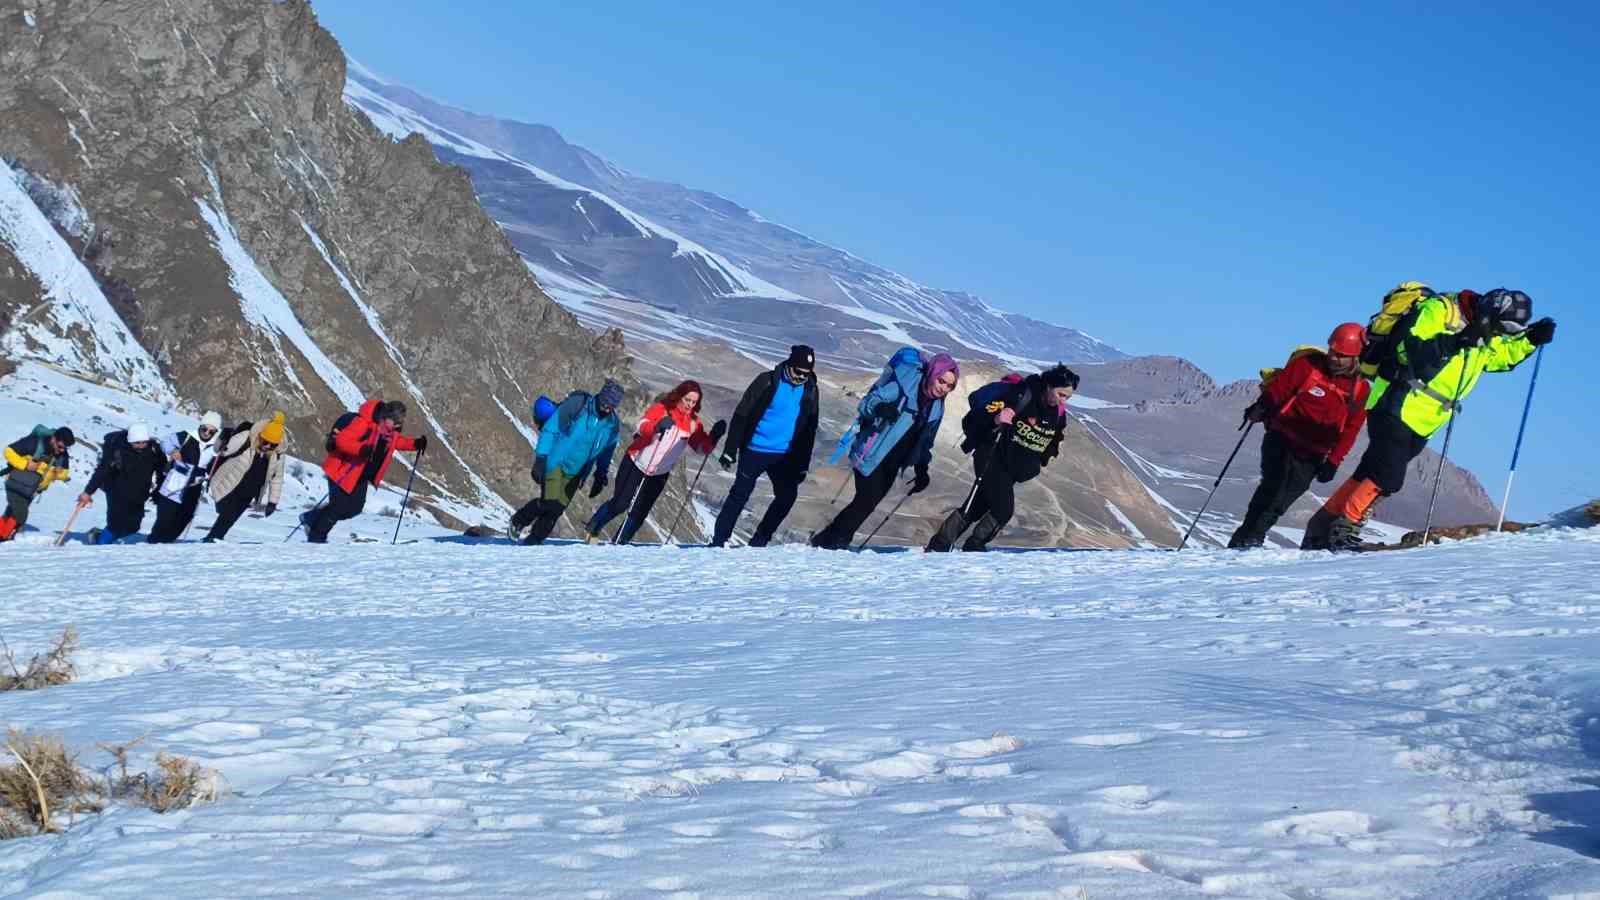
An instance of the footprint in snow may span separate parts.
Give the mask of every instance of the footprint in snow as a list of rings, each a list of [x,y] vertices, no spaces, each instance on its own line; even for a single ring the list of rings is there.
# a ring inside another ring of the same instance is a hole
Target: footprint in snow
[[[1142,744],[1154,739],[1155,735],[1145,732],[1117,732],[1076,736],[1068,739],[1069,743],[1081,746],[1112,748]]]

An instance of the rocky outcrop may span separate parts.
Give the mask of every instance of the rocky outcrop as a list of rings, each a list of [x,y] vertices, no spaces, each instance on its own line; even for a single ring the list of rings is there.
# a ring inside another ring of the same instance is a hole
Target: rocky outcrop
[[[366,395],[408,400],[411,429],[436,436],[420,483],[440,513],[498,506],[500,497],[519,501],[526,489],[528,404],[539,393],[593,386],[628,367],[620,334],[593,335],[539,288],[497,224],[482,211],[467,173],[441,163],[423,139],[392,140],[344,102],[345,56],[304,0],[109,0],[92,4],[6,0],[0,9],[0,154],[14,170],[73,190],[86,221],[76,234],[61,231],[124,322],[184,399],[244,418],[283,408],[300,455],[315,456],[330,420]],[[0,261],[7,317],[21,314],[42,300],[14,256]]]

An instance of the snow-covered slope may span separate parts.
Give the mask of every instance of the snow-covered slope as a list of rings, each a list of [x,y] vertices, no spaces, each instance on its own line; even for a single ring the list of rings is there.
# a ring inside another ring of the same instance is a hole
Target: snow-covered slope
[[[1338,558],[1294,552],[1069,552],[973,555],[478,545],[451,538],[413,545],[0,547],[0,592],[29,599],[0,610],[0,627],[13,650],[30,654],[67,622],[82,633],[79,682],[3,699],[8,724],[58,733],[96,765],[95,742],[143,738],[134,763],[170,750],[219,769],[234,791],[219,802],[164,816],[130,809],[74,818],[64,834],[4,843],[0,893],[31,895],[210,897],[227,892],[281,896],[514,896],[1367,897],[1593,897],[1600,888],[1600,618],[1591,562],[1600,554],[1600,532],[1556,531],[1398,553]]]
[[[808,339],[870,369],[879,362],[857,357],[851,339],[893,344],[910,342],[990,355],[999,359],[1045,358],[1090,361],[1120,358],[1121,352],[1082,333],[1003,312],[972,295],[930,288],[788,229],[715,195],[636,177],[585,150],[566,144],[552,128],[468,114],[387,82],[352,61],[344,98],[396,139],[415,132],[430,141],[442,157],[470,171],[486,207],[502,225],[548,291],[590,323],[621,327],[633,337],[654,338],[680,327],[674,312],[724,331],[740,347],[769,355],[781,337],[763,326],[777,324],[796,340]]]

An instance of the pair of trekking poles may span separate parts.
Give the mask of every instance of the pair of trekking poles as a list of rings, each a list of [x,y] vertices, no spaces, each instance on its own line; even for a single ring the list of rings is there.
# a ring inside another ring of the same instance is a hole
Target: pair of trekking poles
[[[1509,471],[1495,530],[1499,532],[1504,529],[1506,511],[1518,462],[1544,351],[1543,345],[1535,352],[1535,362],[1521,415]],[[1430,537],[1437,500],[1459,406],[1457,406],[1449,419],[1430,496],[1421,546],[1426,546]],[[1243,429],[1240,439],[1229,456],[1200,509],[1196,514],[1177,549],[1181,551],[1184,548],[1253,427],[1254,422],[1249,422]],[[1458,397],[1465,382],[1466,369],[1464,364],[1456,391]]]

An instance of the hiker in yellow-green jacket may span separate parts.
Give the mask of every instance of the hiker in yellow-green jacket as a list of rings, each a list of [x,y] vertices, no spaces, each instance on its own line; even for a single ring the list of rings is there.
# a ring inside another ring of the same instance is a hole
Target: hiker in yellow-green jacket
[[[1554,338],[1555,322],[1548,317],[1532,322],[1532,301],[1524,292],[1500,288],[1481,295],[1465,290],[1455,294],[1427,294],[1396,327],[1389,354],[1380,361],[1368,402],[1368,446],[1354,474],[1325,503],[1308,525],[1301,549],[1350,549],[1359,544],[1362,525],[1369,520],[1378,501],[1402,489],[1408,465],[1424,450],[1430,437],[1449,422],[1485,372],[1508,372]]]

